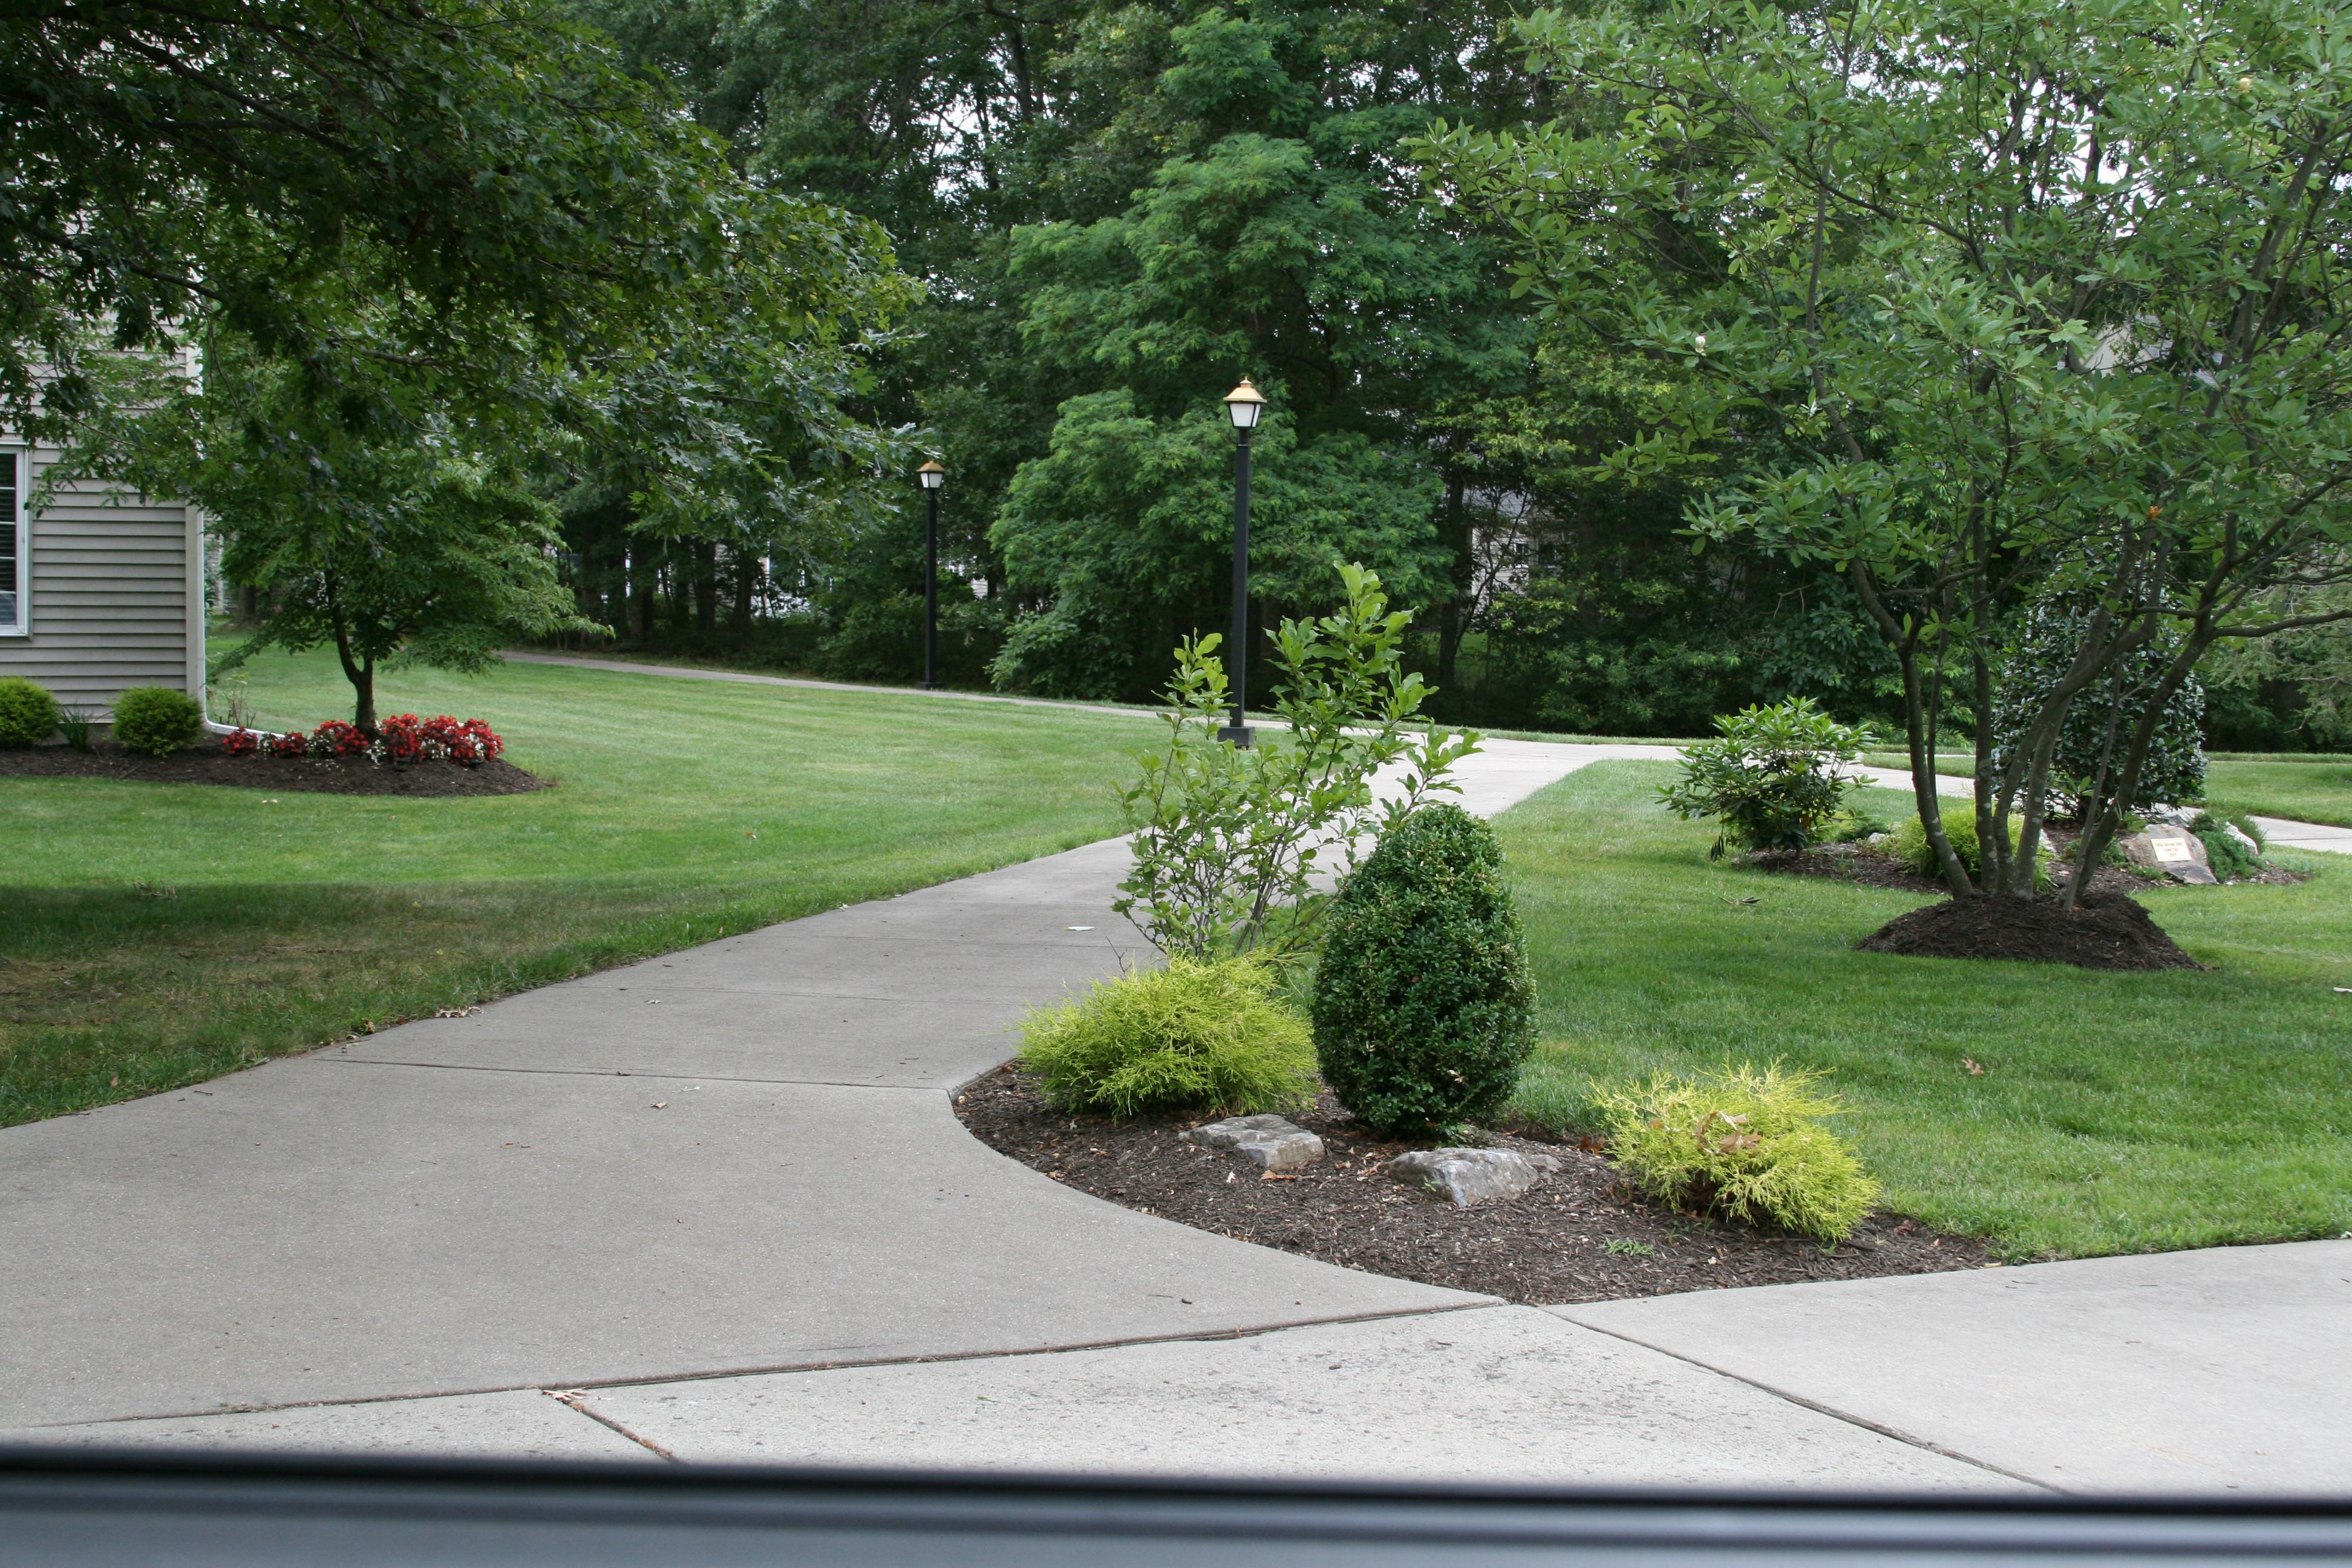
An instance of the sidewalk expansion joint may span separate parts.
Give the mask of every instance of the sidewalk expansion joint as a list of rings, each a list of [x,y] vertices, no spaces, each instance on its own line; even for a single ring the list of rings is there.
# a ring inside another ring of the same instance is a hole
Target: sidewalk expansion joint
[[[157,1410],[100,1417],[40,1422],[17,1429],[28,1432],[54,1426],[99,1426],[154,1420],[187,1420],[277,1411],[342,1408],[520,1393],[541,1393],[568,1405],[596,1391],[875,1367],[955,1363],[1120,1349],[1131,1346],[1218,1342],[1254,1338],[1297,1329],[1429,1317],[1511,1306],[1497,1297],[1437,1306],[1354,1313],[1232,1328],[1214,1328],[1089,1342],[941,1353],[922,1353],[831,1361],[806,1361],[702,1371],[674,1372],[610,1379],[528,1383],[433,1389],[416,1392],[272,1404],[240,1405],[234,1409]],[[580,1410],[667,1458],[674,1458],[658,1447],[590,1410]]]
[[[583,1388],[559,1392],[551,1389],[541,1391],[569,1409],[609,1429],[626,1439],[646,1448],[662,1459],[674,1464],[682,1462],[674,1452],[583,1403],[588,1392]]]
[[[1549,1309],[1568,1322],[1667,1356],[1712,1373],[1735,1381],[1791,1404],[1885,1437],[2058,1496],[2071,1495],[2065,1489],[2034,1477],[2022,1474],[1907,1432],[1872,1420],[1636,1336],[1567,1316],[1559,1308]]]

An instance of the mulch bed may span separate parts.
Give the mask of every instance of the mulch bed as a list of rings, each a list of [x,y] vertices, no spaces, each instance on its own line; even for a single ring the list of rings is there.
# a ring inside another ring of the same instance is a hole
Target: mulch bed
[[[1957,899],[1925,906],[1896,918],[1857,944],[1862,950],[1916,956],[2010,959],[2068,963],[2089,969],[2136,971],[2201,968],[2155,923],[2142,905],[2126,896],[2094,892],[2070,913],[2060,897]]]
[[[0,752],[0,776],[95,778],[124,781],[213,784],[288,791],[436,797],[504,795],[551,788],[553,784],[499,758],[465,766],[445,761],[377,764],[366,759],[231,757],[213,740],[163,757],[149,757],[100,741],[89,753],[60,744]]]
[[[1325,1140],[1327,1159],[1281,1178],[1265,1179],[1245,1154],[1200,1149],[1176,1139],[1202,1118],[1139,1118],[1126,1122],[1051,1110],[1029,1076],[1008,1064],[967,1089],[955,1107],[969,1131],[990,1147],[1080,1190],[1147,1214],[1359,1270],[1545,1305],[1725,1288],[1978,1268],[1991,1261],[1980,1242],[1936,1233],[1903,1217],[1881,1213],[1829,1254],[1817,1239],[1680,1214],[1634,1198],[1619,1171],[1591,1148],[1496,1134],[1492,1146],[1557,1156],[1563,1169],[1519,1198],[1462,1209],[1387,1177],[1381,1163],[1412,1146],[1377,1140],[1328,1097],[1294,1121]]]
[[[1949,891],[1941,881],[1922,877],[1903,862],[1860,844],[1843,843],[1813,846],[1801,850],[1771,850],[1752,852],[1739,857],[1735,864],[1769,873],[1819,877],[1935,896]]]
[[[1921,876],[1906,863],[1864,843],[1817,845],[1800,851],[1758,851],[1740,857],[1737,864],[1770,873],[1814,876],[1938,897],[1948,895],[1949,889],[1941,879]],[[2171,879],[2158,873],[2143,873],[2131,867],[2104,865],[2095,869],[2087,896],[2093,898],[2142,891],[2153,887],[2172,885]],[[2050,833],[2052,845],[2063,853],[2072,846],[2074,834]],[[2273,871],[2252,879],[2302,880],[2294,872]],[[2062,862],[2056,869],[2067,873],[2072,869]]]

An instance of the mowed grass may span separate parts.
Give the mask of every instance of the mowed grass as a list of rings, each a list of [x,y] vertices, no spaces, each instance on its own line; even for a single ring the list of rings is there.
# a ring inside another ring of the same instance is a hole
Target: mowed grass
[[[2208,759],[2207,795],[2209,807],[2223,818],[2250,814],[2352,827],[2352,757],[2331,754],[2297,755],[2275,753],[2258,756],[2218,756]],[[1974,756],[1964,753],[1938,753],[1935,769],[1939,774],[1966,778],[1973,775]],[[1866,752],[1862,760],[1871,766],[1908,771],[1909,758],[1901,752]]]
[[[1158,731],[1146,717],[902,696],[845,694],[511,663],[476,681],[416,670],[388,680],[380,709],[483,717],[509,739],[508,759],[559,786],[509,797],[425,799],[52,779],[0,779],[0,838],[8,918],[0,931],[0,1125],[47,1117],[198,1080],[274,1056],[757,926],[988,869],[1110,835],[1120,827],[1109,784]],[[249,700],[273,728],[349,715],[349,689],[325,657],[256,660]]]
[[[2302,885],[2160,889],[2142,896],[2157,921],[2210,971],[2113,974],[2055,965],[1908,958],[1854,952],[1853,942],[1921,900],[1908,894],[1710,865],[1706,825],[1680,823],[1650,803],[1673,765],[1609,761],[1574,773],[1496,822],[1532,946],[1545,1040],[1522,1079],[1516,1113],[1559,1128],[1582,1125],[1592,1084],[1746,1060],[1828,1068],[1853,1111],[1841,1127],[1887,1186],[1892,1205],[1938,1226],[1986,1236],[2011,1258],[2059,1257],[2327,1237],[2352,1231],[2352,998],[2333,988],[2352,985],[2352,864],[2324,855],[2280,858],[2312,879]],[[1874,790],[1865,803],[1891,816],[1908,797]]]
[[[2209,763],[2208,795],[2212,809],[2224,816],[2249,814],[2352,827],[2352,758],[2339,756],[2248,761],[2214,761]]]

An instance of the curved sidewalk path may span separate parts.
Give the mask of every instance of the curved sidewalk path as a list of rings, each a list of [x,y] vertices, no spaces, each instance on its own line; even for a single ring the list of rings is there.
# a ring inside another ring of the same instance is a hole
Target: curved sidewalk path
[[[1020,1011],[1141,957],[1138,938],[1108,907],[1128,852],[1115,840],[940,887],[772,927],[153,1098],[0,1132],[0,1436],[21,1441],[324,1447],[699,1459],[1919,1489],[2341,1485],[2352,1245],[2326,1243],[1538,1310],[1336,1268],[1158,1220],[1069,1190],[972,1141],[952,1116],[952,1090],[1005,1058]],[[1594,759],[1667,754],[1667,748],[1495,742],[1466,769],[1466,805],[1490,815]]]

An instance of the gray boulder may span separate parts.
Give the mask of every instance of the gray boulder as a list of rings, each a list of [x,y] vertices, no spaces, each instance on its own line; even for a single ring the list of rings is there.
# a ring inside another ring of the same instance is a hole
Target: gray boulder
[[[1281,1116],[1268,1113],[1223,1120],[1180,1134],[1180,1139],[1205,1148],[1237,1150],[1250,1157],[1264,1172],[1280,1172],[1316,1163],[1324,1157],[1325,1148],[1319,1137],[1298,1127]]]
[[[1515,1197],[1532,1188],[1546,1174],[1559,1170],[1559,1159],[1546,1154],[1528,1155],[1510,1151],[1461,1148],[1445,1148],[1408,1152],[1390,1161],[1386,1168],[1393,1179],[1418,1186],[1463,1208],[1483,1202]]]
[[[2135,864],[2167,874],[2178,881],[2212,886],[2217,880],[2210,868],[2209,858],[2200,839],[2183,826],[2158,819],[2151,813],[2147,828],[2119,839],[2118,847],[2125,857]]]

